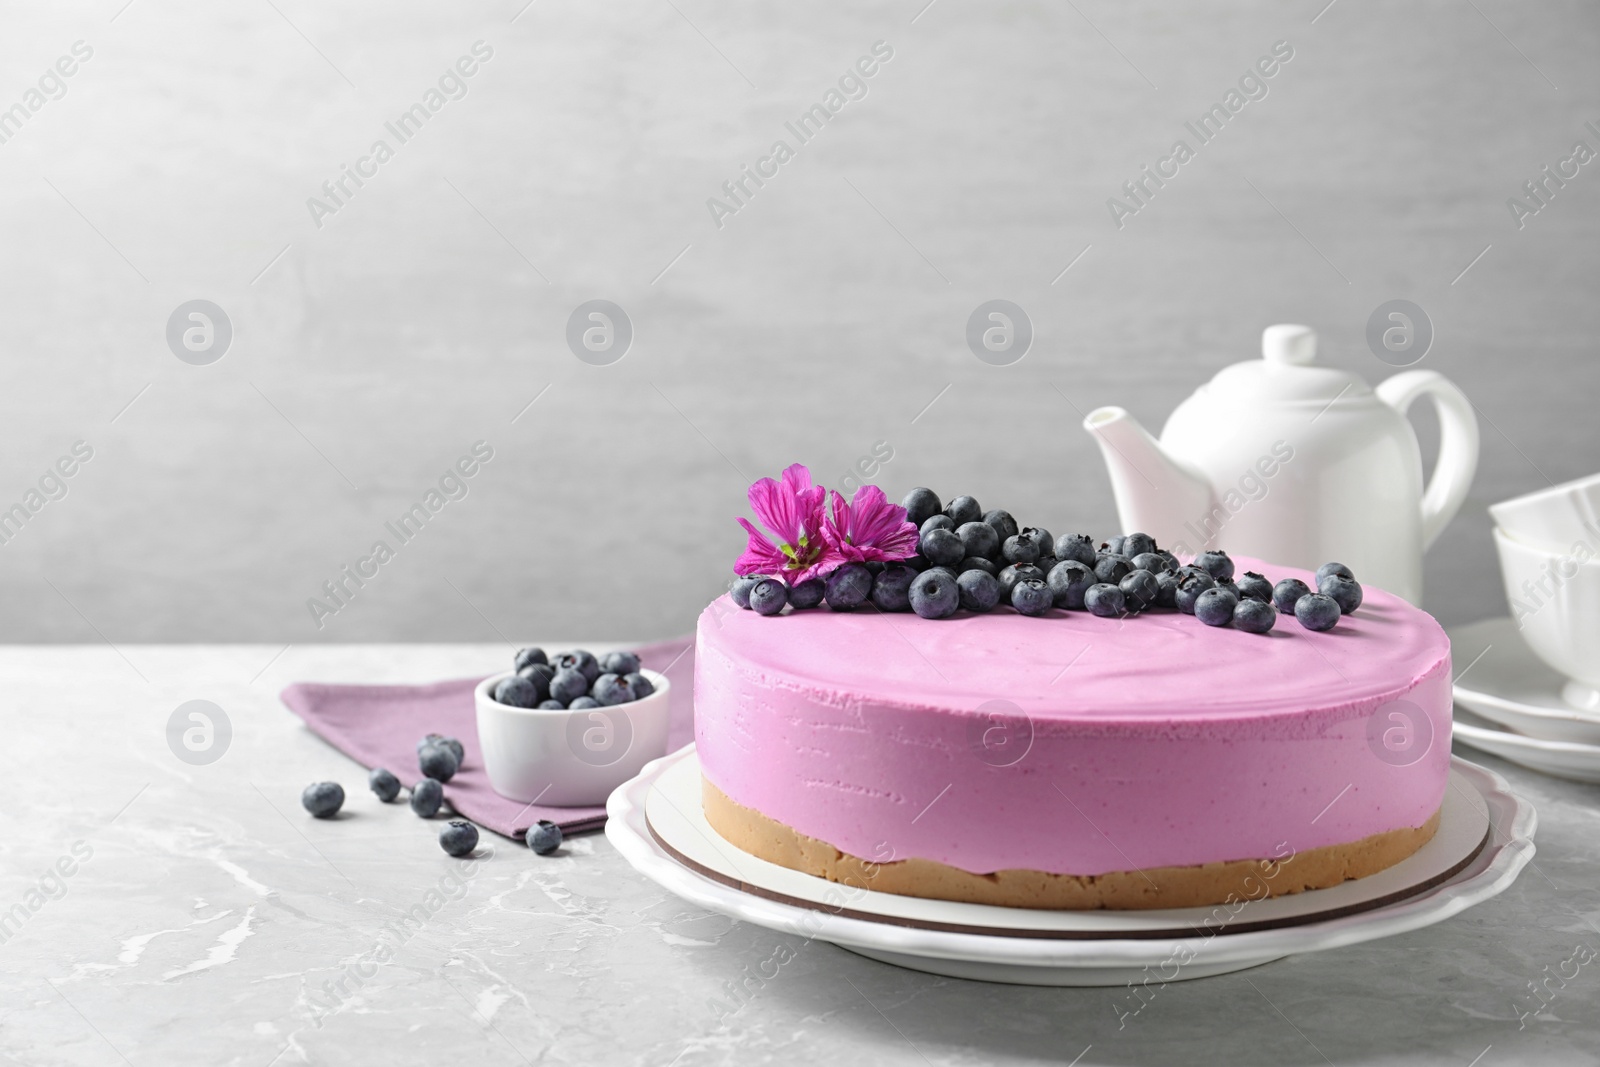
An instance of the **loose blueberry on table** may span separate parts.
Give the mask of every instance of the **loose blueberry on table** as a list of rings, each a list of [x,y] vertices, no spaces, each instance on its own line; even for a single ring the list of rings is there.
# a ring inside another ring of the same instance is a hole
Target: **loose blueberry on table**
[[[445,852],[454,857],[464,857],[470,855],[477,846],[479,839],[479,831],[472,823],[462,820],[451,820],[440,830],[439,839],[440,846]]]
[[[560,827],[556,824],[547,820],[541,820],[526,831],[526,842],[532,851],[540,855],[548,855],[556,851],[561,845],[563,836]]]
[[[443,783],[447,782],[455,775],[459,768],[459,762],[453,749],[445,745],[429,744],[419,751],[419,768],[425,777]]]
[[[431,818],[439,811],[443,801],[443,788],[440,782],[431,778],[423,778],[412,787],[409,803],[414,813],[423,818]]]
[[[301,801],[306,810],[315,817],[324,819],[333,817],[341,808],[345,798],[344,790],[340,784],[326,781],[308,785],[302,793]]]
[[[391,802],[396,799],[402,788],[401,782],[393,773],[384,768],[373,768],[368,775],[369,786],[375,795],[382,801],[386,803]]]

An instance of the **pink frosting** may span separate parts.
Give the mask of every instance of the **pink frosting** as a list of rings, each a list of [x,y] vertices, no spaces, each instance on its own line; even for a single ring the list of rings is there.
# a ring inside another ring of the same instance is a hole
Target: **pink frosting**
[[[1451,710],[1449,643],[1433,617],[1386,593],[1368,588],[1364,604],[1327,633],[1312,633],[1286,615],[1268,636],[1209,626],[1168,610],[1112,621],[1075,610],[1029,619],[1007,609],[931,622],[909,614],[815,610],[765,618],[720,598],[703,611],[698,626],[695,701],[697,751],[706,777],[734,800],[849,853],[878,860],[920,857],[979,873],[1015,868],[1081,874],[1283,855],[1423,823],[1441,804],[1449,767]],[[1307,572],[1236,558],[1237,569],[1311,581]]]

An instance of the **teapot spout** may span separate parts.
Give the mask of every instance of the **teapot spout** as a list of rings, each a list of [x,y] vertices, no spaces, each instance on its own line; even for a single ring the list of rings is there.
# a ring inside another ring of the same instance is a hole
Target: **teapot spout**
[[[1141,531],[1155,538],[1161,546],[1182,556],[1213,547],[1210,519],[1215,501],[1209,480],[1190,465],[1174,457],[1123,408],[1111,406],[1096,409],[1086,417],[1082,426],[1097,440],[1109,472],[1123,533]]]

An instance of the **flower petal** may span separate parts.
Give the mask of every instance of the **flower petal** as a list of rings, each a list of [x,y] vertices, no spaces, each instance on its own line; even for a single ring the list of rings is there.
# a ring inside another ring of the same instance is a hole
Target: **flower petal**
[[[789,485],[781,485],[770,478],[762,478],[751,485],[747,495],[750,506],[761,522],[778,540],[778,544],[796,544],[803,531],[803,513],[795,494]]]
[[[739,575],[758,574],[781,574],[790,561],[755,527],[747,520],[741,517],[737,520],[750,536],[746,548],[734,565],[734,572]]]

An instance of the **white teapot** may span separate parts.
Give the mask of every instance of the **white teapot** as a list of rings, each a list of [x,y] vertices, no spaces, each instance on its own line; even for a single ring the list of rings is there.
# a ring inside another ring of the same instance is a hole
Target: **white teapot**
[[[1330,560],[1349,565],[1359,580],[1420,604],[1422,590],[1421,556],[1463,504],[1478,462],[1479,438],[1473,406],[1458,388],[1435,371],[1411,370],[1390,377],[1373,390],[1357,376],[1314,364],[1317,336],[1305,325],[1273,325],[1262,333],[1262,359],[1229,365],[1177,407],[1157,441],[1121,407],[1101,407],[1088,415],[1083,426],[1099,443],[1110,474],[1123,532],[1143,531],[1180,556],[1212,548],[1311,570]],[[1404,413],[1423,394],[1435,401],[1441,429],[1438,462],[1425,490],[1418,440]]]

